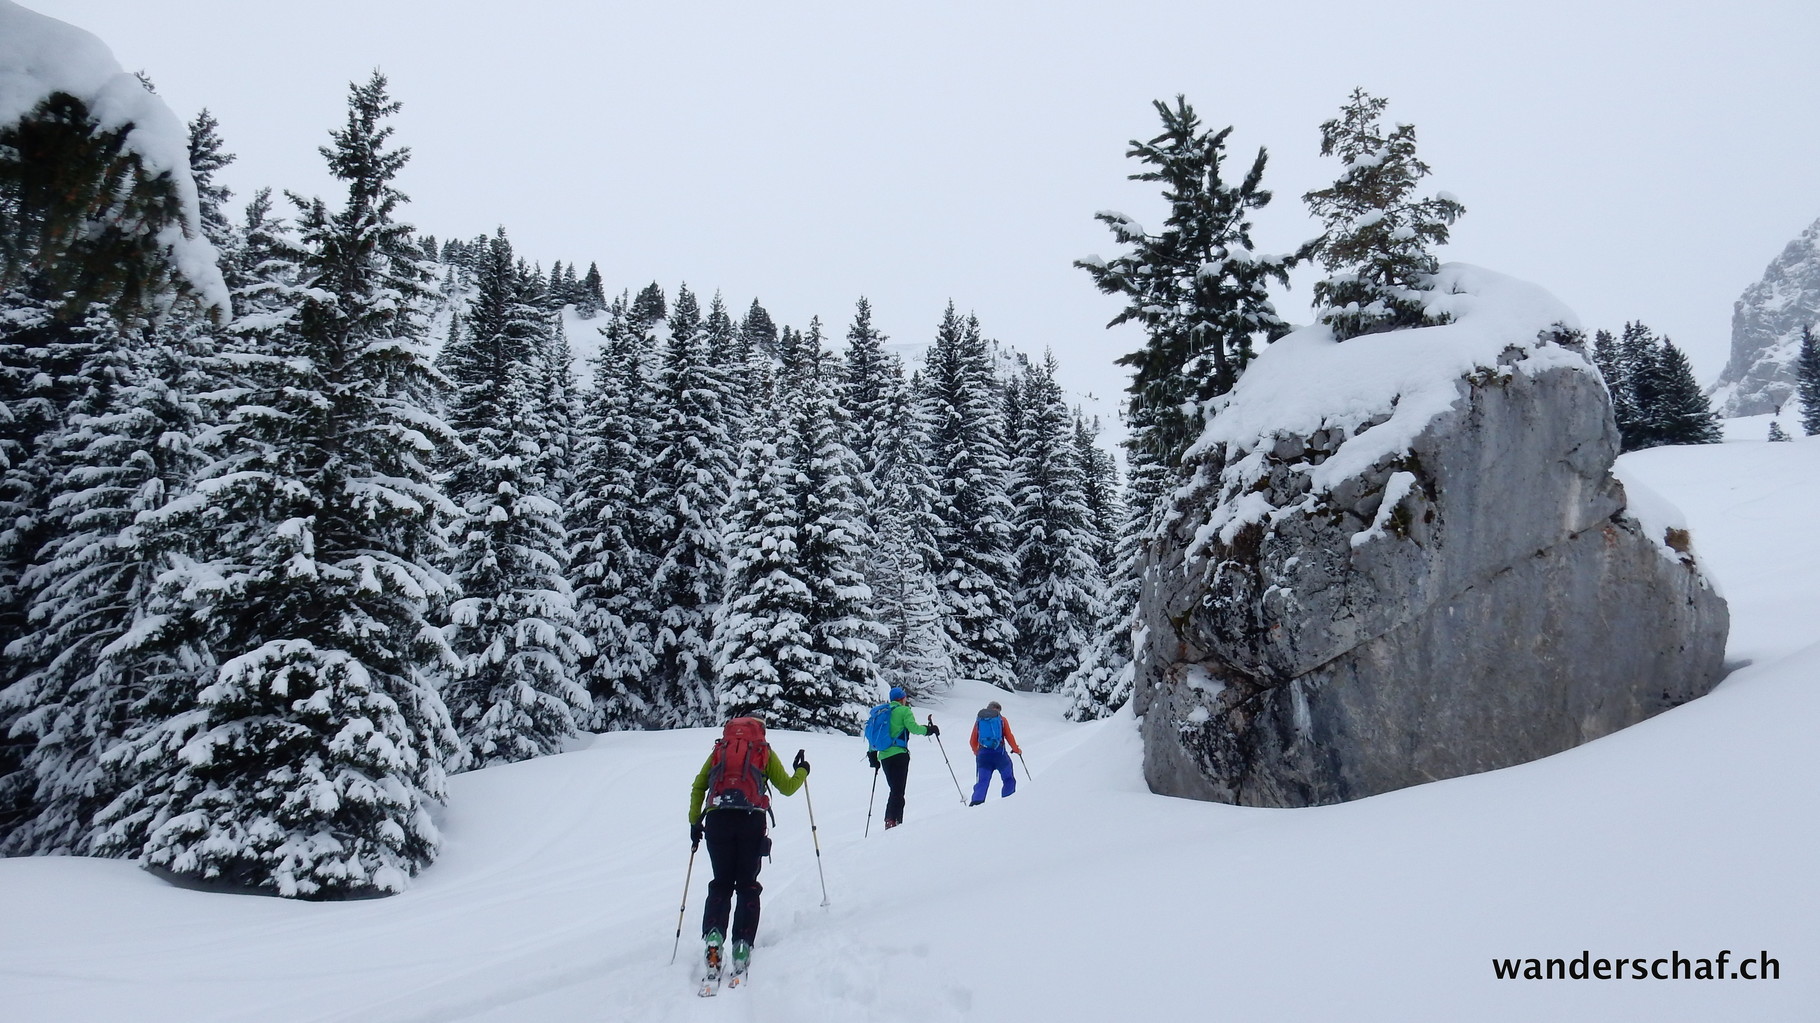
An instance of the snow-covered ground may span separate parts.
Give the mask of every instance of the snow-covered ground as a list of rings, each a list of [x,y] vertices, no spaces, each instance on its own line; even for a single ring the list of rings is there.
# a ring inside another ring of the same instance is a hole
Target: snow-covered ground
[[[698,1000],[690,983],[707,862],[697,859],[677,963],[669,964],[688,854],[685,800],[712,731],[602,735],[570,754],[455,778],[442,858],[405,894],[378,901],[318,904],[177,890],[123,862],[64,858],[0,860],[0,1016],[8,1020],[244,1021],[895,1020],[1809,1020],[1820,1018],[1820,613],[1820,439],[1654,450],[1625,457],[1624,472],[1681,505],[1700,553],[1732,603],[1734,673],[1710,696],[1546,761],[1322,809],[1242,809],[1150,795],[1140,778],[1138,737],[1129,715],[1085,726],[1063,722],[1054,697],[999,694],[1035,773],[1015,798],[964,808],[934,742],[915,740],[906,826],[863,838],[871,777],[857,738],[774,733],[785,754],[806,747],[830,907],[824,908],[804,795],[779,800],[775,860],[765,868],[765,912],[749,987]],[[1579,958],[1684,958],[1777,959],[1776,980],[1495,980],[1493,958]],[[968,688],[931,707],[963,785],[969,782],[966,724],[989,693]]]

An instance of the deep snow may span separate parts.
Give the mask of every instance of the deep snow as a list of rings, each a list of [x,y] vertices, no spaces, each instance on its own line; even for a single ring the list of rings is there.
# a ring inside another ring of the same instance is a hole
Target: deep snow
[[[565,755],[454,778],[443,857],[405,894],[378,901],[317,904],[176,890],[124,862],[65,858],[0,860],[0,1003],[8,1020],[777,1020],[781,1021],[1207,1019],[1264,1020],[1808,1020],[1820,1018],[1820,882],[1820,742],[1820,614],[1820,439],[1654,450],[1624,457],[1623,472],[1680,505],[1701,555],[1732,603],[1731,662],[1750,660],[1707,697],[1622,732],[1533,764],[1304,811],[1240,808],[1152,796],[1141,783],[1137,733],[1128,714],[1085,726],[1062,722],[1058,698],[962,689],[932,707],[962,785],[970,782],[965,726],[989,694],[1002,699],[1035,775],[1014,798],[964,808],[934,742],[916,739],[906,826],[862,839],[870,776],[858,738],[775,734],[783,753],[805,747],[831,907],[824,911],[803,794],[782,800],[751,987],[696,999],[690,981],[707,862],[697,859],[678,964],[668,965],[688,853],[684,804],[712,731],[606,734]],[[1771,954],[1782,976],[1775,981],[1494,980],[1492,957],[1576,958],[1584,948],[1596,958]]]

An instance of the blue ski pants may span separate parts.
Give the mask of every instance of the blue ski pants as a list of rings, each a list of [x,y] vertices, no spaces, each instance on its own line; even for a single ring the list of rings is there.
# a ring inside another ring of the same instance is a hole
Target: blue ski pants
[[[993,773],[997,772],[1001,778],[1001,796],[1008,796],[1016,792],[1016,777],[1009,752],[1003,746],[996,748],[982,748],[976,755],[977,780],[972,793],[971,802],[977,805],[985,800]]]

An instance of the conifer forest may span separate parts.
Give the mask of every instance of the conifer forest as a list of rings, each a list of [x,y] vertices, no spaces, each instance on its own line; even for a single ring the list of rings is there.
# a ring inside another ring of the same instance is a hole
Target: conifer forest
[[[56,92],[0,133],[0,708],[0,852],[134,857],[158,872],[309,899],[398,890],[437,854],[432,813],[453,773],[560,752],[583,732],[698,727],[753,713],[774,727],[853,734],[886,687],[933,695],[962,679],[1065,696],[1072,720],[1104,717],[1126,702],[1140,559],[1186,470],[1207,402],[1230,390],[1257,350],[1291,328],[1273,305],[1292,268],[1319,265],[1315,315],[1338,339],[1439,321],[1423,305],[1438,245],[1465,208],[1449,195],[1421,196],[1413,126],[1381,124],[1385,101],[1358,90],[1321,130],[1321,153],[1341,162],[1336,183],[1304,197],[1324,234],[1276,256],[1254,249],[1249,214],[1269,203],[1263,149],[1230,181],[1225,141],[1182,97],[1155,103],[1161,134],[1130,143],[1136,181],[1160,183],[1171,214],[1158,234],[1117,213],[1099,213],[1122,254],[1077,264],[1146,340],[1130,355],[1124,469],[1059,384],[1052,354],[997,341],[960,303],[929,311],[925,338],[885,338],[865,296],[838,318],[780,325],[758,299],[680,282],[619,282],[517,249],[507,231],[442,241],[413,227],[395,178],[410,156],[407,125],[382,73],[348,87],[345,117],[320,148],[337,193],[232,196],[216,177],[235,157],[206,110],[188,123],[186,168],[156,168],[78,97]],[[1714,419],[1677,348],[1639,323],[1595,341],[1627,447],[1717,440]],[[200,271],[168,242],[199,231],[217,258]],[[570,347],[577,328],[598,335],[597,355],[579,361]]]

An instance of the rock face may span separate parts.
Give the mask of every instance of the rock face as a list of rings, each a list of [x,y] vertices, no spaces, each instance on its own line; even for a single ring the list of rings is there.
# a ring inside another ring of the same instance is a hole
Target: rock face
[[[1169,534],[1150,551],[1140,606],[1135,700],[1143,722],[1146,778],[1156,792],[1250,805],[1293,807],[1337,802],[1540,758],[1626,726],[1705,693],[1719,678],[1729,618],[1723,601],[1703,578],[1682,531],[1656,531],[1627,514],[1624,487],[1609,473],[1619,447],[1607,392],[1576,346],[1542,340],[1508,346],[1492,364],[1453,379],[1455,401],[1355,470],[1323,472],[1363,449],[1373,430],[1395,434],[1398,410],[1336,414],[1320,429],[1225,443],[1207,454],[1196,484],[1179,494]]]
[[[1797,386],[1796,360],[1802,326],[1820,326],[1820,221],[1814,222],[1767,267],[1761,280],[1747,288],[1734,305],[1730,357],[1711,393],[1715,410],[1727,418],[1771,413],[1788,401]]]

